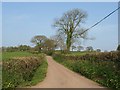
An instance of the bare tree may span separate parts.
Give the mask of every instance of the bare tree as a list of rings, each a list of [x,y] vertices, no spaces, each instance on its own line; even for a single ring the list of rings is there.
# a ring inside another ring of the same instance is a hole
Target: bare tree
[[[58,34],[57,36],[57,34],[51,37],[51,39],[55,41],[56,45],[56,47],[60,49],[60,50],[64,50],[66,47],[65,43],[64,42],[64,37],[63,36]]]
[[[101,52],[101,49],[96,49],[97,52]]]
[[[75,48],[76,50],[76,46],[72,45],[72,52]]]
[[[79,46],[77,47],[78,51],[80,51],[84,49],[84,47],[83,46]]]
[[[70,46],[71,48],[72,43],[74,43],[77,38],[83,38],[83,40],[86,36],[86,33],[81,33],[85,31],[85,29],[80,28],[80,24],[84,22],[84,20],[86,17],[87,16],[85,12],[79,9],[74,9],[72,10],[71,10],[63,14],[63,16],[55,21],[54,26],[55,27],[58,29],[59,34],[61,34],[65,36],[66,45],[67,47],[67,51],[70,51]]]
[[[36,35],[38,36],[34,36],[31,41],[31,42],[35,44],[39,49],[38,51],[41,52],[42,47],[43,48],[45,40],[47,40],[47,37],[43,35]]]
[[[87,49],[85,50],[89,51],[93,51],[93,47],[91,46],[89,46],[85,48]]]
[[[44,49],[48,51],[53,50],[57,47],[56,42],[54,40],[48,39],[44,42]]]

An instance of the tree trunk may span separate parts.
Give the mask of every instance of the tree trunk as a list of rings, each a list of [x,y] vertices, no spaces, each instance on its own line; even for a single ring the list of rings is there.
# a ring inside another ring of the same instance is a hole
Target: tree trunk
[[[70,33],[68,33],[66,43],[67,47],[67,51],[70,51],[71,44],[72,34]]]
[[[41,47],[39,45],[39,52],[41,52]]]

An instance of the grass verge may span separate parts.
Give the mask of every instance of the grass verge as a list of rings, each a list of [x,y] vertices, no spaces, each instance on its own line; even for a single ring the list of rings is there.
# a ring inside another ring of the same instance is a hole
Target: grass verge
[[[35,73],[34,74],[34,75],[31,81],[26,83],[27,84],[22,85],[25,86],[32,86],[37,84],[38,83],[43,81],[46,76],[48,64],[46,60],[45,59],[41,66],[39,66]]]

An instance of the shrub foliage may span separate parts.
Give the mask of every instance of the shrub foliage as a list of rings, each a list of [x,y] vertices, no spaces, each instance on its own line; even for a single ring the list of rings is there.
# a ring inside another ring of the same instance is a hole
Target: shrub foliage
[[[61,63],[70,69],[87,77],[88,78],[89,78],[107,87],[119,90],[120,88],[120,59],[119,55],[120,57],[120,52],[106,52],[104,53],[96,53],[81,55],[77,55],[73,54],[75,55],[61,54],[55,54],[53,55],[54,59],[60,63]]]
[[[2,83],[3,83],[2,87],[5,88],[9,88],[20,87],[18,86],[26,82],[31,81],[33,77],[35,72],[40,65],[42,65],[44,58],[44,57],[45,56],[41,55],[38,57],[34,56],[28,57],[19,57],[13,58],[6,62],[3,62],[3,74],[2,72],[3,79]]]

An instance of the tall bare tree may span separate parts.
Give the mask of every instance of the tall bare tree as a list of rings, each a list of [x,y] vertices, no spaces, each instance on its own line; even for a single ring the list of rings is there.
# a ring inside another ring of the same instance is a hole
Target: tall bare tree
[[[48,51],[52,50],[56,50],[55,49],[57,46],[55,41],[51,39],[47,39],[44,43],[44,49]]]
[[[63,50],[67,47],[66,46],[64,42],[64,37],[63,37],[60,35],[57,34],[53,36],[52,35],[51,39],[54,40],[55,44],[56,42],[56,47],[61,50]]]
[[[75,39],[80,38],[85,38],[86,37],[86,33],[81,34],[83,33],[81,32],[84,32],[84,28],[83,30],[80,26],[81,23],[83,23],[85,18],[86,18],[87,14],[83,11],[79,9],[74,9],[72,10],[71,10],[63,14],[63,16],[55,21],[54,24],[54,28],[55,26],[58,30],[59,34],[63,34],[61,35],[65,34],[63,35],[67,38],[65,38],[67,49],[67,51],[70,51],[70,48],[73,42],[75,42]]]
[[[80,51],[84,49],[84,47],[83,46],[79,46],[77,47],[78,51]]]

